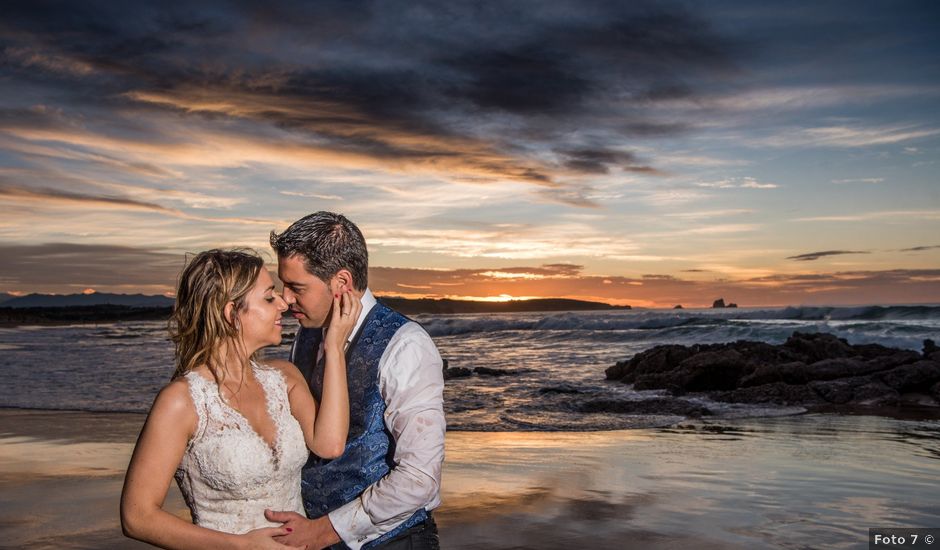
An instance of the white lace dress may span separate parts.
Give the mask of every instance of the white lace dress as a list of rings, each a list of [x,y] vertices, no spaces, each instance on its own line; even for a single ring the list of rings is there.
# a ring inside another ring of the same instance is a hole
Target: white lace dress
[[[308,457],[308,452],[300,425],[291,414],[285,379],[276,369],[252,363],[253,370],[265,393],[268,413],[276,428],[275,448],[268,445],[241,414],[222,401],[216,384],[192,371],[185,376],[198,416],[197,430],[188,445],[175,476],[180,489],[189,507],[195,524],[227,533],[240,534],[261,527],[276,526],[265,520],[263,513],[266,509],[304,513],[301,497],[301,470]]]

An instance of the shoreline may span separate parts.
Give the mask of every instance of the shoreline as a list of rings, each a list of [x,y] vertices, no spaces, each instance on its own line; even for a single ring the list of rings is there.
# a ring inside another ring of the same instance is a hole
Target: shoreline
[[[736,306],[732,307],[692,306],[678,308],[666,306],[660,307],[646,307],[554,298],[545,298],[499,302],[442,299],[409,299],[391,295],[376,297],[381,301],[407,315],[495,315],[515,313],[560,313],[645,312],[674,313],[779,310],[828,309],[837,310],[909,308],[937,308],[940,304],[864,304],[842,305],[796,305],[792,304]],[[6,306],[4,301],[0,306],[0,328],[82,326],[126,322],[167,321],[172,313],[172,306],[137,306],[113,304],[14,307]]]
[[[940,499],[933,490],[940,451],[940,422],[896,420],[880,417],[812,413],[795,416],[749,419],[689,420],[667,428],[587,432],[448,432],[441,507],[435,511],[443,548],[462,550],[491,549],[644,548],[659,549],[688,547],[717,550],[808,547],[866,548],[868,528],[886,524],[886,518],[907,518],[907,526],[924,526],[940,514]],[[121,535],[117,513],[123,474],[144,416],[138,413],[103,413],[0,408],[0,548],[148,548]],[[185,519],[189,512],[172,482],[165,509]],[[875,449],[878,469],[871,469]]]
[[[677,421],[673,425],[691,422],[717,422],[741,420],[755,420],[808,415],[819,415],[873,417],[910,421],[940,421],[940,407],[913,403],[898,407],[879,405],[858,405],[848,406],[820,405],[808,407],[801,411],[788,414],[781,414],[723,417],[718,416],[690,417]],[[57,409],[0,405],[0,416],[6,412],[39,413],[56,413],[97,416],[103,419],[109,415],[127,415],[140,418],[141,426],[149,411],[101,411],[78,409]],[[570,433],[600,433],[654,429],[663,429],[655,427],[630,427],[611,429],[602,427],[595,429],[521,429],[492,431],[454,428],[448,427],[447,433],[463,433],[480,434],[503,433],[547,434]],[[790,407],[781,406],[782,410]]]

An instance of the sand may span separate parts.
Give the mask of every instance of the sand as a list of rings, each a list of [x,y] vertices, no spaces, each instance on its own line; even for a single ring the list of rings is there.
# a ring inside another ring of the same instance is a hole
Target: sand
[[[867,548],[867,528],[881,526],[937,527],[940,501],[934,490],[940,457],[940,422],[828,415],[806,415],[797,417],[687,423],[671,429],[565,433],[484,432],[448,432],[441,506],[435,513],[441,532],[443,549],[600,548]],[[64,412],[0,409],[0,548],[147,548],[122,536],[118,519],[118,501],[126,465],[144,417],[136,414]],[[189,518],[174,483],[164,506],[173,513]]]

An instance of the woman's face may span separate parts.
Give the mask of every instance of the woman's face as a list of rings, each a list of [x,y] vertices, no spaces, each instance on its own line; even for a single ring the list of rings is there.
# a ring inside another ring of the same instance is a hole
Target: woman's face
[[[266,269],[262,269],[246,299],[244,307],[237,314],[245,347],[249,354],[259,349],[267,346],[280,344],[281,340],[281,314],[288,309],[286,302],[275,290],[273,279]]]

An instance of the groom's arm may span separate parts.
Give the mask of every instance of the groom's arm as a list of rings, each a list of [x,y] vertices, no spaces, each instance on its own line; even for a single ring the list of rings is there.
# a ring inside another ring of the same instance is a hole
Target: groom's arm
[[[380,389],[386,404],[385,422],[395,441],[394,466],[387,475],[366,489],[360,497],[330,513],[328,517],[335,531],[352,550],[357,550],[363,545],[394,529],[421,508],[431,510],[440,504],[439,494],[444,453],[445,420],[443,410],[443,383],[442,360],[430,336],[417,323],[408,323],[401,328],[389,344],[380,362]]]

